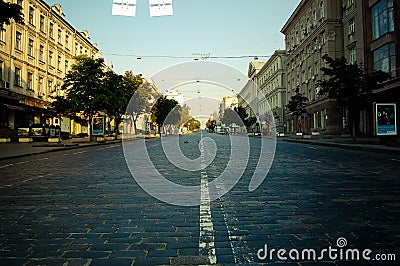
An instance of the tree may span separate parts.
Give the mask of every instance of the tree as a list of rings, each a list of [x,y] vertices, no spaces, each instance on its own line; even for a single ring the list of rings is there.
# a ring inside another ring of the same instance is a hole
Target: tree
[[[103,97],[102,95],[104,105],[102,109],[111,117],[114,119],[116,125],[115,132],[118,136],[119,132],[119,125],[122,121],[122,117],[126,112],[128,106],[132,96],[138,88],[141,83],[142,83],[142,79],[138,76],[134,76],[131,71],[126,72],[124,76],[117,74],[111,70],[107,70],[105,74],[103,85]]]
[[[206,123],[206,128],[208,128],[210,132],[214,132],[215,130],[216,125],[217,127],[217,122],[214,118],[210,118]]]
[[[307,113],[306,107],[308,100],[308,98],[304,96],[300,93],[299,88],[296,88],[295,92],[297,93],[291,97],[287,106],[288,110],[295,116],[296,121],[300,120],[303,115]],[[296,132],[298,129],[298,124],[296,124]],[[303,128],[300,124],[301,130],[303,130]]]
[[[114,118],[115,124],[116,124],[115,133],[119,135],[119,125],[122,120],[122,116],[126,114],[127,109],[132,97],[142,82],[142,78],[139,76],[135,76],[131,71],[127,71],[124,76],[117,74],[111,70],[107,70],[105,74],[103,90],[103,101],[104,105],[102,109],[111,117]],[[138,102],[133,104],[139,104]]]
[[[251,127],[255,124],[257,120],[255,116],[249,116],[249,114],[247,113],[245,108],[241,106],[237,106],[239,107],[235,107],[234,110],[239,116],[243,122],[243,123],[247,128]]]
[[[126,114],[128,117],[132,118],[134,129],[135,135],[136,133],[137,127],[136,123],[141,114],[150,113],[152,102],[156,96],[156,92],[150,87],[148,83],[143,80],[140,76],[134,75],[132,71],[127,71],[124,76],[123,81],[124,86],[130,90],[134,91],[134,95],[130,98],[129,105],[127,105]]]
[[[161,96],[156,102],[152,108],[151,111],[151,117],[153,122],[157,124],[159,131],[160,136],[161,134],[161,129],[164,124],[177,124],[180,118],[179,113],[179,109],[180,109],[177,101],[173,99],[167,99],[166,96]]]
[[[389,75],[381,71],[371,73],[371,74],[366,73],[356,64],[348,63],[345,57],[334,59],[324,54],[323,59],[327,64],[329,66],[321,68],[327,79],[317,81],[317,85],[321,88],[319,92],[320,95],[327,95],[328,98],[334,98],[339,106],[348,110],[351,123],[352,121],[352,132],[353,142],[356,142],[356,125],[359,120],[359,112],[369,102],[372,91],[382,86],[382,82],[388,79]]]
[[[197,120],[193,118],[190,119],[183,125],[189,129],[187,130],[193,131],[199,129],[201,125],[200,121]]]
[[[71,70],[65,75],[64,82],[61,88],[62,91],[64,91],[65,97],[56,97],[54,102],[52,104],[56,110],[64,111],[61,113],[73,113],[82,112],[91,121],[92,117],[98,112],[106,109],[105,97],[107,97],[104,93],[104,86],[105,72],[103,71],[104,65],[104,59],[94,59],[87,56],[78,56],[73,58],[77,61],[71,66]]]
[[[185,125],[188,121],[192,119],[191,115],[190,114],[190,107],[188,105],[184,104],[180,109],[179,111],[180,119],[177,125],[179,127],[185,126]]]
[[[0,30],[4,28],[5,25],[10,25],[12,18],[16,23],[23,24],[24,24],[24,19],[21,6],[17,4],[4,2],[4,0],[0,0]]]
[[[241,122],[240,120],[237,113],[234,110],[230,109],[226,109],[224,112],[224,114],[220,121],[222,122],[220,123],[227,125],[225,126],[230,126],[233,124],[242,124],[242,120]]]

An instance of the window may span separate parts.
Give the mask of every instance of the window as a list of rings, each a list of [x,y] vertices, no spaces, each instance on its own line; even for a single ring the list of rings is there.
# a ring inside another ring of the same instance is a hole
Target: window
[[[34,13],[35,9],[31,6],[29,8],[29,12],[28,10],[29,14],[28,19],[30,24],[33,25],[34,25]]]
[[[44,46],[42,45],[40,45],[39,50],[39,60],[43,62],[44,60]]]
[[[391,73],[393,76],[395,73],[396,65],[395,44],[396,43],[389,43],[374,51],[374,70],[380,70],[387,73]]]
[[[317,23],[317,12],[314,8],[313,13],[313,23],[315,27]]]
[[[351,49],[350,50],[350,58],[349,62],[352,64],[358,63],[357,62],[357,55],[356,51],[357,51],[355,47]]]
[[[325,5],[324,0],[322,0],[320,3],[320,9],[321,19],[325,17]]]
[[[55,90],[54,86],[53,88],[53,83],[50,79],[48,82],[48,93],[56,91]]]
[[[349,32],[349,35],[351,35],[355,33],[355,19],[353,18],[349,20],[349,24],[348,28]]]
[[[307,18],[307,33],[310,33],[311,31],[312,26],[309,18]]]
[[[321,111],[321,128],[325,128],[326,126],[326,111],[327,113],[326,109],[325,109]]]
[[[58,29],[58,43],[62,44],[62,33],[61,29]]]
[[[28,43],[28,54],[29,56],[34,57],[34,42],[33,40],[29,38]]]
[[[40,96],[44,95],[44,82],[43,77],[39,76],[38,81],[38,95]]]
[[[16,31],[16,41],[15,48],[20,51],[22,50],[22,34],[18,31]]]
[[[4,63],[1,59],[0,61],[0,81],[4,80],[3,79],[3,71],[4,65],[3,67]]]
[[[69,36],[67,33],[65,36],[65,46],[68,50],[69,48]]]
[[[54,39],[54,24],[51,22],[50,21],[49,28],[49,36]]]
[[[54,66],[54,53],[51,51],[49,51],[49,62],[50,66]]]
[[[21,0],[17,0],[17,4],[21,6],[22,8],[23,4],[23,1]]]
[[[61,70],[61,63],[62,59],[61,56],[58,56],[57,65],[57,69],[60,70]]]
[[[69,63],[66,59],[65,61],[65,71],[67,74],[69,67]]]
[[[44,32],[45,30],[45,17],[42,15],[40,15],[39,22],[39,27],[41,32]]]
[[[393,32],[394,30],[394,17],[393,4],[393,0],[380,0],[376,5],[372,7],[372,22],[373,40],[374,40],[389,32]]]
[[[27,79],[28,90],[34,90],[33,83],[33,74],[32,72],[28,72]]]
[[[78,55],[78,43],[75,43],[75,55]]]
[[[0,42],[5,42],[5,40],[6,30],[4,29],[0,29]]]
[[[17,86],[21,86],[21,69],[17,67],[15,67],[14,80],[14,84]]]

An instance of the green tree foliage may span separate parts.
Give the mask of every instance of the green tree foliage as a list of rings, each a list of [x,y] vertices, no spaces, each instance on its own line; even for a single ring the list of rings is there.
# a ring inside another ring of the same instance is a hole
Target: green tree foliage
[[[200,121],[197,120],[193,118],[190,119],[183,125],[189,129],[187,130],[193,131],[199,129],[200,129],[201,124]]]
[[[217,121],[214,118],[210,118],[206,123],[206,128],[209,129],[210,132],[214,132],[217,125]]]
[[[127,109],[126,113],[128,117],[132,118],[135,134],[137,129],[136,123],[140,115],[145,114],[150,112],[152,107],[152,103],[157,96],[158,96],[156,91],[154,91],[150,85],[138,76],[136,76],[130,71],[126,71],[124,78],[124,86],[130,87],[135,92],[131,98]],[[137,86],[140,82],[140,86],[138,88]]]
[[[4,28],[5,25],[10,25],[12,18],[16,23],[23,24],[24,24],[24,19],[22,11],[22,7],[20,5],[12,3],[8,3],[3,0],[0,0],[0,30]]]
[[[182,106],[179,111],[180,119],[177,125],[179,127],[185,126],[185,125],[188,121],[192,119],[191,115],[190,114],[190,107],[185,104],[185,105]]]
[[[355,141],[356,133],[356,125],[359,120],[359,111],[370,101],[372,90],[379,88],[383,82],[389,78],[388,74],[380,71],[369,74],[364,72],[357,64],[350,64],[344,57],[335,59],[332,58],[325,54],[322,59],[327,63],[327,67],[320,68],[327,78],[316,83],[321,88],[319,94],[322,95],[327,95],[328,98],[334,98],[339,106],[348,109],[353,128],[353,141]]]
[[[226,109],[222,118],[220,119],[221,123],[227,125],[225,126],[230,126],[234,124],[239,125],[243,125],[243,123],[238,115],[234,110],[230,109]]]
[[[304,96],[300,93],[299,88],[296,88],[295,92],[297,93],[291,97],[287,106],[288,109],[296,118],[303,115],[303,114],[307,113],[306,108],[306,106],[308,102],[309,101],[307,97]]]
[[[247,128],[251,127],[255,124],[257,120],[255,116],[249,116],[249,114],[247,113],[245,108],[241,106],[237,106],[239,107],[235,107],[234,110],[239,116],[243,122],[243,123]]]
[[[156,102],[153,106],[151,110],[151,118],[153,122],[157,124],[159,131],[160,135],[161,133],[161,129],[163,125],[164,124],[168,124],[173,125],[178,123],[180,118],[179,112],[180,106],[179,106],[177,101],[173,99],[167,99],[166,96],[161,96]]]
[[[104,59],[95,59],[85,56],[80,56],[73,58],[77,61],[72,66],[70,71],[66,74],[63,84],[61,88],[64,92],[65,96],[61,96],[55,97],[53,104],[54,109],[60,114],[72,116],[76,113],[81,112],[90,119],[99,112],[103,112],[115,120],[115,132],[118,133],[118,127],[127,108],[129,102],[135,91],[142,82],[141,78],[127,72],[125,76],[119,75],[110,70],[105,68]]]
[[[103,81],[106,75],[103,70],[104,64],[104,59],[95,59],[85,56],[77,56],[75,58],[76,62],[72,66],[70,71],[66,75],[61,90],[63,90],[66,96],[65,101],[59,102],[60,97],[59,96],[53,104],[57,110],[61,105],[65,109],[64,113],[74,113],[82,111],[84,115],[91,118],[96,113],[103,110],[105,108],[104,97],[105,99]]]
[[[103,94],[102,98],[104,105],[102,109],[105,113],[106,112],[109,116],[114,118],[116,126],[115,133],[119,134],[118,127],[122,120],[122,117],[125,113],[132,96],[138,88],[142,81],[142,80],[139,76],[135,76],[129,71],[124,75],[126,76],[119,75],[114,72],[110,70],[106,70],[105,77],[103,83]]]

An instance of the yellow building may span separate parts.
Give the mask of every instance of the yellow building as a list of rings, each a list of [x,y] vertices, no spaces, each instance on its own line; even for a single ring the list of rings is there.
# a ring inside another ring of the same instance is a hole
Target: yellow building
[[[65,20],[65,16],[60,5],[49,6],[43,0],[9,0],[22,6],[24,17],[24,25],[13,23],[6,25],[0,33],[0,136],[17,136],[17,129],[21,127],[26,128],[33,124],[53,124],[55,114],[48,110],[52,97],[63,94],[60,90],[64,77],[73,63],[73,56],[83,54],[97,58],[102,57],[96,44],[91,44],[87,30],[80,31],[76,30]],[[71,133],[81,133],[84,127],[73,122],[69,125]]]

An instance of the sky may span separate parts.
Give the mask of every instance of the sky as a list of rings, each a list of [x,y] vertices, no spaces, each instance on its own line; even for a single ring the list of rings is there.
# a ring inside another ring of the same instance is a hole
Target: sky
[[[301,0],[173,0],[174,16],[150,17],[148,0],[137,0],[137,6],[136,17],[112,16],[112,0],[44,0],[48,5],[61,4],[66,20],[77,30],[88,30],[92,43],[97,43],[108,65],[112,62],[114,71],[121,74],[130,69],[136,74],[140,74],[144,77],[149,78],[174,65],[194,61],[195,54],[209,54],[211,58],[206,60],[225,64],[230,67],[234,68],[247,75],[249,62],[253,60],[253,56],[257,56],[259,61],[267,61],[276,49],[284,49],[284,36],[280,31],[294,10]],[[212,94],[206,95],[217,99],[232,94],[228,89],[207,89]],[[192,98],[198,90],[199,83],[189,89],[181,89]],[[220,58],[228,56],[245,57],[232,59]],[[188,57],[186,58],[165,58],[167,57]],[[138,61],[137,57],[143,58]],[[206,86],[203,91],[207,91]]]

